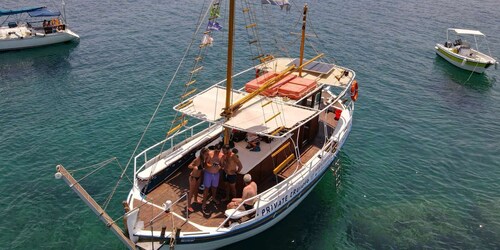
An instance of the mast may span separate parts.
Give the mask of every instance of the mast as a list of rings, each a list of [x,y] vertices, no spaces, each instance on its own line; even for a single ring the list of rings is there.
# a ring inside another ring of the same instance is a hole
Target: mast
[[[229,0],[229,7],[228,40],[227,65],[226,82],[226,91],[225,110],[224,112],[226,121],[230,119],[231,114],[229,110],[231,104],[230,102],[232,86],[232,70],[233,52],[234,30],[235,3],[235,0]],[[225,128],[224,133],[224,144],[229,144],[229,141],[231,132],[230,128]]]
[[[66,19],[66,15],[65,2],[66,1],[62,0],[61,5],[62,5],[63,13],[63,19],[65,25],[67,23]]]
[[[305,37],[306,33],[305,34],[306,26],[306,22],[308,6],[306,3],[304,6],[303,14],[302,33],[301,42],[300,53],[300,57],[299,66],[302,66],[304,54]],[[302,68],[303,67],[299,68],[299,77],[302,77]]]

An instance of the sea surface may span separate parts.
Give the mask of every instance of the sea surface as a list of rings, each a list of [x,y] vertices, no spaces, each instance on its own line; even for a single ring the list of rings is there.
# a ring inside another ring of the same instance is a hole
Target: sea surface
[[[351,134],[334,166],[342,169],[336,177],[330,170],[306,199],[284,220],[261,234],[225,248],[234,249],[500,249],[500,71],[491,68],[481,75],[460,70],[434,54],[434,43],[445,41],[447,27],[478,29],[487,34],[491,53],[500,57],[500,4],[499,0],[413,1],[386,0],[378,1],[326,1],[312,0],[309,4],[311,27],[309,40],[338,63],[356,71],[360,90]],[[122,244],[64,182],[54,178],[55,166],[61,163],[80,177],[94,168],[85,168],[114,157],[118,160],[81,182],[100,204],[104,203],[135,148],[189,43],[205,1],[82,1],[66,0],[66,10],[69,27],[81,36],[81,42],[0,54],[0,249],[125,249]],[[183,80],[173,82],[139,149],[163,139],[174,114],[171,108],[177,101]],[[259,21],[269,21],[263,29],[274,29],[296,40],[290,31],[299,32],[298,17],[303,2],[293,1],[290,13],[254,2],[257,11],[265,9],[272,15],[260,16]],[[224,48],[225,27],[215,38],[206,61],[208,75],[198,81],[203,88],[225,77]],[[129,180],[123,177],[107,209],[117,219],[122,213],[121,203],[130,188]],[[247,33],[240,29],[236,47],[236,69],[243,69],[252,65],[243,42]],[[266,44],[295,55],[296,48],[265,31],[259,35]],[[21,0],[2,0],[0,9],[39,5],[41,1]],[[241,16],[237,28],[243,28]],[[52,2],[42,3],[52,8]]]

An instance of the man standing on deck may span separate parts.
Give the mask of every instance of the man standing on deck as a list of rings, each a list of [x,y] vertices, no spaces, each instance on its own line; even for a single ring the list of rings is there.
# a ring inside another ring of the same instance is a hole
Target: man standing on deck
[[[202,210],[205,211],[209,193],[209,189],[210,189],[212,196],[213,201],[218,205],[221,202],[216,199],[216,193],[219,182],[220,175],[219,172],[221,168],[220,147],[219,145],[216,145],[214,150],[209,152],[210,161],[206,165],[204,172],[204,177],[203,181],[204,189],[203,197]]]
[[[224,169],[224,174],[223,178],[225,185],[226,192],[226,196],[223,201],[229,200],[236,196],[236,185],[237,175],[242,169],[242,164],[238,156],[231,151],[229,145],[224,145],[223,150],[223,154],[221,161],[223,171]]]

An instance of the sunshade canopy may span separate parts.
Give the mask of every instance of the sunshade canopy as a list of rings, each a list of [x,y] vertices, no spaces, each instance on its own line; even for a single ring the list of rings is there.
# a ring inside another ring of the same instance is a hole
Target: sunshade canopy
[[[32,11],[39,10],[46,7],[41,6],[43,7],[27,7],[16,9],[6,10],[8,9],[0,9],[0,16],[11,15],[17,14],[24,13]]]
[[[58,11],[53,11],[49,10],[45,7],[43,8],[28,12],[28,14],[32,17],[46,17],[59,16],[62,14]]]
[[[484,34],[479,31],[475,30],[460,29],[452,28],[447,29],[450,31],[454,31],[456,33],[460,35],[464,34],[467,35],[477,35],[484,36]]]
[[[179,109],[183,105],[177,105],[174,109],[192,117],[211,122],[221,122],[223,126],[243,131],[268,135],[280,127],[285,127],[290,131],[319,112],[308,108],[281,102],[275,99],[270,99],[263,96],[258,96],[246,103],[236,112],[232,115],[231,119],[227,121],[220,115],[225,105],[225,88],[220,86],[214,86],[206,91],[190,99],[193,102],[189,106]],[[232,90],[232,100],[236,101],[246,95],[247,93]]]

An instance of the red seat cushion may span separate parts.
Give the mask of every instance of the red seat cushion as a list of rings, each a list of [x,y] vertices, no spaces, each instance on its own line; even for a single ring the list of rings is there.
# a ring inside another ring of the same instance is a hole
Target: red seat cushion
[[[279,87],[278,91],[278,95],[288,97],[288,98],[296,100],[301,98],[307,94],[307,93],[316,88],[316,81],[299,77],[297,77]]]

